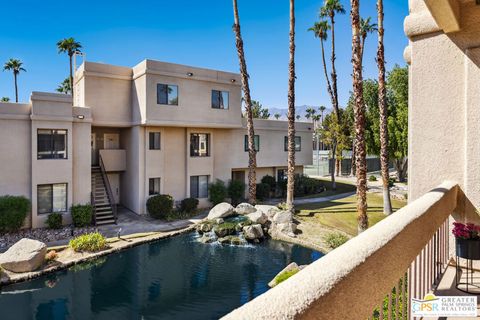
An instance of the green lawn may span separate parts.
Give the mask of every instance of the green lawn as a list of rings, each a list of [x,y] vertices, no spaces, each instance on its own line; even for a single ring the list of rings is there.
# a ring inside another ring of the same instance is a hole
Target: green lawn
[[[357,235],[357,228],[356,195],[333,201],[296,205],[297,217],[300,221],[310,224],[315,223],[331,228],[338,229],[348,234],[353,235]],[[386,217],[383,213],[383,200],[381,195],[368,193],[367,196],[368,209],[367,214],[369,218],[369,227]],[[405,202],[392,199],[392,205],[395,211],[407,204]]]

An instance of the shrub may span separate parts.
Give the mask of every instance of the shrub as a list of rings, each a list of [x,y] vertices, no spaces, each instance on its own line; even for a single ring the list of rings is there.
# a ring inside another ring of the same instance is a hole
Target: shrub
[[[92,210],[92,206],[88,204],[84,205],[76,204],[78,205],[73,205],[71,208],[71,212],[73,223],[75,227],[82,227],[89,226],[92,222],[92,217],[93,213]]]
[[[199,202],[199,200],[195,198],[186,198],[182,200],[180,204],[180,211],[183,212],[187,213],[191,213],[195,212],[198,206]]]
[[[377,180],[376,176],[372,175],[370,175],[368,180],[372,182],[377,181]]]
[[[388,186],[389,188],[393,187],[395,182],[396,182],[396,179],[392,177],[390,177],[388,181]]]
[[[30,210],[30,201],[26,198],[22,196],[14,196],[6,195],[0,197],[0,232],[13,231],[19,230],[22,226],[26,217]]]
[[[69,246],[76,252],[81,252],[85,251],[90,252],[94,252],[102,250],[107,247],[106,238],[98,232],[86,234],[77,237],[69,241]]]
[[[195,215],[196,213],[196,211],[191,212],[187,212],[178,210],[172,210],[172,212],[165,216],[164,219],[167,221],[172,221],[188,219]]]
[[[301,196],[319,193],[324,191],[326,189],[325,188],[324,184],[320,180],[308,177],[308,176],[301,174],[296,174],[295,177],[295,182],[294,188],[295,196]]]
[[[147,200],[147,209],[149,213],[152,217],[156,219],[160,219],[164,218],[172,213],[173,209],[174,202],[173,197],[169,195],[162,194],[160,195],[155,195],[151,197]]]
[[[237,205],[241,202],[244,197],[245,191],[245,185],[243,182],[236,180],[230,180],[228,186],[228,195],[230,198],[233,206]]]
[[[337,232],[334,232],[327,234],[325,238],[325,242],[333,249],[334,249],[340,246],[349,240],[349,238],[345,235],[341,233]]]
[[[56,260],[58,257],[58,255],[56,251],[54,250],[52,250],[48,252],[47,253],[45,257],[45,260],[48,262]]]
[[[269,197],[271,189],[270,190],[270,185],[265,183],[260,183],[256,185],[256,199],[262,201]]]
[[[47,226],[51,229],[59,229],[62,227],[63,223],[63,217],[61,213],[52,213],[48,215],[46,222]]]
[[[262,177],[261,182],[262,183],[268,184],[270,186],[270,190],[273,191],[275,190],[276,186],[276,181],[274,177],[269,175],[266,175]]]
[[[217,179],[215,182],[210,184],[209,189],[209,201],[214,205],[224,202],[225,198],[227,198],[228,194],[227,189],[224,182],[221,180]]]

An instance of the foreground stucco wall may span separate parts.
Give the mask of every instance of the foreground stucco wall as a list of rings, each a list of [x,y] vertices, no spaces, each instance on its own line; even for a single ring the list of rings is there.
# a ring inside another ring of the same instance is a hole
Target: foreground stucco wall
[[[453,25],[445,23],[445,17],[434,16],[422,0],[410,0],[410,14],[405,21],[405,30],[410,39],[410,46],[405,52],[406,60],[410,62],[409,137],[409,200],[414,200],[442,181],[449,179],[458,181],[468,197],[476,207],[480,207],[480,142],[478,138],[480,114],[480,89],[479,85],[480,73],[480,36],[480,6],[476,6],[473,1],[458,2],[459,7],[452,11],[452,17],[458,15],[461,28],[459,32],[447,33],[440,27]],[[430,1],[430,6],[437,3]]]

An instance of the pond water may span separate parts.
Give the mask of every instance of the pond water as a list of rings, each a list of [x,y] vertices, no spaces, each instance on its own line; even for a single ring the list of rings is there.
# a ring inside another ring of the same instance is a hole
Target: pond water
[[[0,294],[0,319],[5,320],[40,319],[44,320],[75,319],[217,319],[268,290],[268,282],[282,269],[292,261],[302,264],[309,264],[324,254],[300,246],[273,240],[268,240],[256,245],[238,246],[224,246],[217,244],[199,244],[196,233],[190,233],[139,246],[84,264],[27,282],[12,285],[2,288]]]

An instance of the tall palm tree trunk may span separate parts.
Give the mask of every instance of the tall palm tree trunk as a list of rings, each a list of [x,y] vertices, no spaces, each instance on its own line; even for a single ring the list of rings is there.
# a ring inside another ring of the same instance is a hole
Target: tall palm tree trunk
[[[334,106],[333,106],[338,119],[338,123],[342,123],[341,122],[339,111],[338,95],[337,84],[337,75],[335,65],[336,56],[335,53],[335,18],[334,20],[335,15],[333,13],[330,15],[331,23],[331,44],[332,42],[331,49],[331,64],[332,70],[331,74],[332,78],[332,87],[334,99]]]
[[[388,137],[387,114],[386,95],[385,72],[384,43],[384,28],[383,21],[384,17],[383,8],[383,0],[377,0],[378,22],[378,39],[377,62],[379,74],[378,87],[379,110],[380,116],[380,142],[381,146],[380,151],[381,168],[383,188],[383,201],[384,213],[389,216],[392,212],[392,209],[390,197],[389,185],[389,170],[388,147]]]
[[[321,41],[321,45],[322,59],[324,72],[327,84],[327,89],[332,101],[332,106],[335,106],[335,98],[330,81],[328,74],[326,61],[325,54],[324,45],[323,40],[319,40]],[[322,120],[323,118],[323,110],[322,112]],[[337,112],[337,110],[334,111]]]
[[[337,145],[335,140],[332,144],[332,167],[331,174],[332,190],[336,190],[335,170],[336,160],[336,153]]]
[[[234,24],[233,28],[236,40],[236,45],[239,61],[241,78],[245,104],[247,122],[248,144],[248,151],[249,157],[248,166],[249,170],[248,173],[248,199],[251,204],[256,204],[256,153],[254,141],[254,135],[255,137],[253,119],[252,104],[248,79],[249,77],[245,60],[243,44],[240,27],[237,0],[233,0],[234,20]]]
[[[355,145],[356,141],[355,137],[353,137],[352,141],[352,145],[351,162],[351,176],[355,176],[356,169],[355,166]]]
[[[352,53],[353,75],[353,89],[355,102],[354,107],[356,142],[356,155],[357,199],[357,209],[358,231],[360,233],[368,228],[367,204],[366,193],[367,189],[366,176],[366,155],[365,132],[365,115],[363,95],[363,82],[361,59],[360,25],[359,8],[359,0],[351,0],[351,13],[352,35]]]
[[[287,209],[293,211],[294,190],[295,168],[295,21],[294,0],[290,0],[290,15],[289,50],[290,54],[289,61],[289,70],[288,93],[288,149],[287,190],[287,196],[286,201]]]
[[[14,71],[14,81],[15,91],[15,95],[16,103],[18,103],[18,88],[17,79],[17,75]]]
[[[74,104],[73,96],[74,92],[73,87],[73,72],[72,59],[72,55],[69,55],[69,64],[70,80],[70,89],[72,97],[72,100]]]

